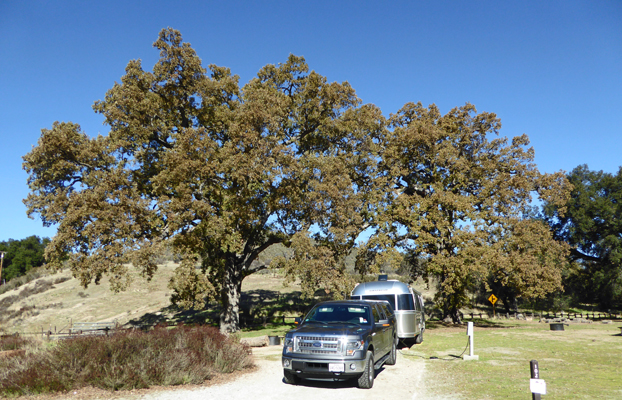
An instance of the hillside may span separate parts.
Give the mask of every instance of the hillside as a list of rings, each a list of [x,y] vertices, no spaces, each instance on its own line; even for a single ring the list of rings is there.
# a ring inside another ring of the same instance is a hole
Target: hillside
[[[45,331],[67,331],[72,322],[90,322],[117,321],[121,326],[131,321],[150,320],[157,316],[165,317],[181,312],[170,305],[171,290],[166,287],[177,264],[167,263],[160,266],[154,278],[149,282],[139,276],[137,271],[131,270],[133,282],[128,290],[118,293],[110,292],[108,280],[104,278],[99,285],[92,284],[86,289],[82,287],[77,279],[73,278],[68,270],[41,277],[33,281],[0,295],[0,330],[4,333],[31,333]],[[271,273],[263,273],[247,277],[243,283],[243,291],[250,294],[250,297],[257,297],[257,292],[282,293],[296,291],[296,286],[284,287],[282,278]]]
[[[73,322],[108,322],[115,321],[122,325],[146,323],[153,323],[170,319],[177,321],[204,321],[208,316],[214,319],[215,315],[208,312],[183,312],[170,304],[171,291],[166,286],[177,264],[171,262],[160,265],[153,279],[149,282],[139,276],[138,271],[130,269],[133,281],[128,290],[118,293],[110,292],[108,280],[104,278],[99,285],[92,284],[86,289],[82,287],[77,279],[72,278],[69,270],[46,275],[0,295],[0,332],[7,333],[66,332]],[[293,310],[304,312],[304,306],[299,309],[292,305],[299,302],[300,286],[294,285],[284,286],[282,277],[269,269],[247,277],[242,284],[242,314],[254,318],[259,318],[268,315],[264,309],[269,308],[269,314],[284,312],[287,314]],[[421,281],[414,285],[428,300],[432,294]]]

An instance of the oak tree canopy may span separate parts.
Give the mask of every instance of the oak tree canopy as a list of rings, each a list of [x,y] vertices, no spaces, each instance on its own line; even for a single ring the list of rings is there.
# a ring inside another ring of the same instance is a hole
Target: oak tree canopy
[[[108,274],[116,291],[128,285],[127,265],[131,263],[149,278],[156,272],[156,257],[169,245],[182,259],[171,283],[174,301],[186,307],[204,307],[206,296],[218,299],[222,306],[220,325],[225,333],[239,330],[239,303],[243,278],[267,266],[255,261],[265,249],[313,226],[340,251],[351,245],[365,222],[360,209],[366,193],[368,170],[375,163],[376,132],[381,132],[382,114],[375,106],[362,106],[349,83],[335,83],[310,70],[302,57],[290,56],[284,64],[264,66],[250,82],[240,88],[239,79],[226,68],[210,65],[207,71],[190,45],[183,42],[180,33],[170,28],[161,31],[155,45],[161,56],[151,72],[144,70],[139,59],[130,61],[120,83],[115,83],[103,100],[95,102],[93,109],[104,116],[111,132],[91,139],[76,123],[64,122],[43,130],[38,145],[23,158],[31,192],[25,201],[30,215],[38,214],[46,225],[58,224],[58,232],[46,250],[47,262],[58,267],[66,260],[84,286]]]
[[[405,252],[426,260],[425,274],[440,277],[438,300],[444,314],[457,318],[457,310],[465,304],[467,288],[492,269],[512,276],[505,281],[527,296],[536,296],[559,287],[557,268],[544,256],[540,245],[519,251],[523,243],[536,243],[535,236],[554,247],[542,226],[519,223],[534,192],[562,210],[569,189],[563,174],[540,174],[533,163],[533,152],[525,135],[512,139],[494,138],[502,125],[493,113],[478,113],[470,103],[442,115],[436,107],[409,103],[387,120],[375,105],[362,104],[350,84],[333,82],[309,69],[304,59],[291,54],[283,64],[265,66],[243,87],[229,69],[210,64],[206,70],[195,52],[177,30],[163,29],[154,45],[161,55],[151,72],[144,70],[140,60],[130,60],[122,77],[93,108],[111,129],[107,134],[91,138],[72,122],[55,122],[51,129],[43,129],[38,144],[24,158],[30,193],[25,201],[30,216],[38,215],[45,225],[57,225],[58,232],[46,249],[48,264],[59,268],[66,262],[85,286],[108,275],[115,291],[128,286],[128,264],[132,264],[149,278],[156,272],[158,255],[169,248],[182,259],[170,284],[175,302],[185,307],[203,308],[208,297],[221,303],[220,327],[225,333],[238,330],[242,279],[268,266],[257,260],[271,246],[281,242],[293,248],[293,258],[278,260],[290,277],[300,279],[306,293],[320,287],[338,296],[347,295],[353,286],[344,262],[360,233],[369,228],[373,235],[358,253],[357,269],[360,273],[375,272],[385,263],[399,263]],[[538,291],[531,288],[535,281],[524,279],[538,269],[548,283]],[[518,259],[530,263],[527,269],[511,263]],[[498,261],[505,257],[512,262],[502,265]],[[563,255],[564,249],[555,247],[556,254]]]
[[[513,138],[511,142],[504,138],[495,138],[502,124],[494,113],[478,113],[472,104],[454,108],[443,116],[434,104],[426,108],[419,104],[408,103],[388,120],[392,134],[387,134],[381,155],[380,175],[387,181],[384,196],[377,204],[374,224],[376,231],[359,258],[359,269],[368,270],[373,260],[395,247],[405,250],[413,260],[426,259],[424,275],[437,277],[439,282],[436,303],[442,310],[442,316],[451,316],[454,321],[459,320],[458,310],[467,304],[467,291],[493,271],[500,272],[499,257],[512,261],[516,254],[508,241],[515,241],[526,234],[520,221],[528,209],[534,193],[563,209],[569,189],[563,173],[541,174],[533,162],[534,152],[526,135]],[[523,254],[523,261],[529,261],[524,270],[513,268],[514,279],[540,270],[553,268],[552,277],[543,285],[532,280],[528,283],[538,285],[543,293],[560,288],[558,266],[544,259]],[[555,249],[556,244],[551,236],[539,229],[527,230]],[[521,294],[541,296],[540,292],[530,292],[525,287]],[[564,251],[560,249],[557,254],[563,257]]]

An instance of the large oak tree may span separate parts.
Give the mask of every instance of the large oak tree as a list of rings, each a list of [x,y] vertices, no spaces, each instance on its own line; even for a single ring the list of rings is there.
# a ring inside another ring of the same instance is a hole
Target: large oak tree
[[[151,72],[143,70],[140,60],[129,61],[124,75],[93,108],[104,116],[110,130],[107,135],[91,138],[72,122],[54,123],[52,129],[43,129],[38,145],[23,158],[31,192],[25,201],[30,215],[38,214],[46,225],[57,225],[59,231],[45,251],[49,264],[59,267],[66,261],[84,286],[107,275],[116,291],[128,286],[127,266],[131,263],[150,278],[156,271],[156,257],[167,245],[183,258],[171,281],[174,301],[186,307],[204,307],[206,297],[215,296],[221,303],[220,329],[228,333],[239,329],[239,303],[243,278],[267,266],[257,262],[259,255],[273,244],[286,242],[296,233],[313,228],[318,238],[331,242],[335,254],[345,253],[366,223],[364,204],[370,195],[368,173],[376,163],[377,136],[381,133],[381,112],[373,106],[362,106],[349,83],[329,83],[325,77],[309,70],[303,58],[290,55],[286,63],[263,67],[255,78],[242,87],[228,69],[212,65],[206,70],[193,49],[176,30],[164,29],[155,43],[161,57]]]
[[[564,204],[568,190],[563,174],[540,174],[533,162],[534,152],[526,135],[513,138],[511,142],[504,138],[495,138],[502,124],[494,113],[478,113],[471,104],[455,108],[443,116],[434,104],[426,108],[419,104],[408,103],[388,120],[391,134],[387,136],[379,169],[385,171],[385,197],[376,204],[378,213],[373,221],[377,231],[360,254],[358,267],[362,271],[373,270],[377,257],[393,247],[400,248],[419,264],[424,260],[426,269],[423,274],[437,277],[439,283],[436,301],[444,316],[450,316],[457,322],[459,309],[468,302],[467,291],[479,281],[485,280],[493,265],[494,255],[503,249],[511,250],[512,246],[500,246],[499,243],[517,236],[507,234],[526,211],[534,193],[555,204]],[[533,269],[551,267],[550,263],[535,265]],[[389,258],[385,255],[379,259],[385,264]]]
[[[440,280],[438,302],[445,314],[457,318],[457,311],[466,302],[466,289],[487,273],[496,260],[513,252],[511,244],[525,239],[525,231],[514,226],[528,206],[533,192],[555,205],[563,206],[567,191],[563,174],[540,174],[533,163],[533,152],[525,135],[511,140],[490,138],[500,130],[500,120],[492,113],[477,113],[472,105],[459,107],[442,116],[436,107],[410,103],[386,120],[376,106],[362,104],[348,83],[329,83],[325,77],[310,71],[302,57],[290,56],[284,64],[266,66],[243,88],[228,69],[212,65],[206,70],[190,45],[175,30],[165,29],[154,44],[161,56],[151,72],[143,69],[140,60],[130,61],[123,76],[94,107],[111,129],[107,135],[90,138],[76,123],[64,122],[43,130],[38,145],[23,158],[31,192],[25,201],[30,215],[38,214],[46,225],[58,225],[58,232],[46,249],[47,262],[59,268],[66,262],[85,286],[109,275],[114,291],[129,285],[127,269],[131,263],[149,277],[155,273],[157,256],[170,248],[183,259],[172,280],[173,300],[184,307],[203,307],[207,298],[216,297],[221,303],[220,328],[227,333],[239,329],[239,305],[243,278],[268,266],[257,261],[267,248],[280,242],[294,247],[293,258],[279,261],[290,276],[301,279],[306,294],[322,288],[336,296],[347,295],[352,283],[345,271],[345,262],[362,230],[374,228],[374,234],[358,256],[359,272],[375,271],[379,265],[400,262],[404,250]],[[517,279],[522,268],[512,268],[513,284],[527,294],[530,290]],[[551,266],[531,253],[520,256],[533,261],[534,269]],[[552,288],[556,281],[554,271],[549,275]]]

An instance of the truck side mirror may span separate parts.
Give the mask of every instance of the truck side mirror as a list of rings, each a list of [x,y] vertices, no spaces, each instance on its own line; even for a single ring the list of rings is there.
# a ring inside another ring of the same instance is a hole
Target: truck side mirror
[[[294,320],[294,324],[296,325],[300,325],[302,321],[302,318],[298,317],[297,316]]]

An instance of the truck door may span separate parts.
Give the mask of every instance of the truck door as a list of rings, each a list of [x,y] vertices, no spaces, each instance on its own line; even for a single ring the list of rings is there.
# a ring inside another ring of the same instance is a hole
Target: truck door
[[[375,362],[386,353],[385,333],[384,331],[385,327],[381,323],[382,317],[379,308],[376,303],[371,305],[374,322],[372,335],[375,348]]]
[[[380,315],[381,321],[384,321],[381,325],[382,344],[383,348],[381,356],[384,356],[391,348],[391,338],[393,330],[393,326],[391,326],[389,318],[390,316],[385,309],[385,304],[375,304],[378,308]]]
[[[386,317],[390,322],[391,325],[387,331],[387,345],[388,351],[391,351],[393,343],[397,335],[397,323],[395,315],[393,310],[389,304],[383,303],[381,307]]]

